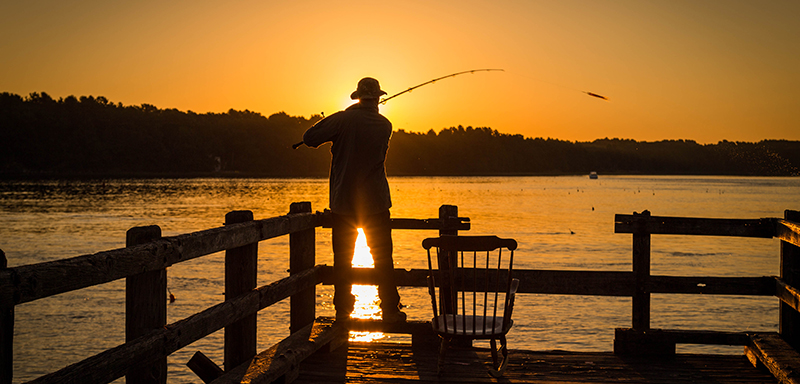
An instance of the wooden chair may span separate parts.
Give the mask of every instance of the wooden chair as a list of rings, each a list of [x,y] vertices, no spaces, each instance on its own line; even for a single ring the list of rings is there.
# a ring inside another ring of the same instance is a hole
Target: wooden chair
[[[427,238],[421,244],[427,250],[429,271],[428,283],[433,311],[432,328],[442,338],[438,363],[438,369],[441,374],[447,349],[451,342],[481,340],[490,340],[493,364],[489,372],[493,377],[500,377],[507,367],[508,353],[506,336],[513,324],[511,317],[519,279],[512,278],[513,256],[518,243],[512,239],[502,239],[495,236],[443,236],[436,238]],[[499,339],[501,347],[496,347]],[[436,248],[432,255],[431,248]]]

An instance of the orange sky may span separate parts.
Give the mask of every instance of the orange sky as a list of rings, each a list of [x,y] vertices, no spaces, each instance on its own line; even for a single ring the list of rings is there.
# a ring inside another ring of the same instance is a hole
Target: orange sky
[[[800,1],[678,0],[536,1],[532,0],[367,2],[285,1],[71,1],[39,0],[0,3],[0,91],[23,95],[44,91],[55,97],[94,95],[127,105],[152,104],[160,108],[210,112],[247,109],[267,115],[277,112],[306,117],[323,112],[330,114],[345,107],[357,81],[364,76],[375,76],[390,95],[442,75],[477,68],[503,68],[506,72],[485,72],[445,79],[389,101],[382,110],[398,130],[427,131],[459,125],[492,128],[504,133],[582,141],[613,137],[641,140],[690,139],[703,143],[773,139],[800,140]],[[581,90],[609,96],[610,102],[587,96]]]

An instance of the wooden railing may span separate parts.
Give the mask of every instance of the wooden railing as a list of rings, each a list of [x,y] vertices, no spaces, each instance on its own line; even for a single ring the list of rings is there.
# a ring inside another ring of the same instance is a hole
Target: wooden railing
[[[249,211],[235,211],[228,214],[223,227],[172,237],[161,237],[158,226],[130,229],[126,248],[45,263],[9,268],[0,263],[0,383],[11,383],[14,305],[126,277],[126,343],[37,379],[32,382],[109,382],[126,375],[128,383],[166,383],[166,356],[224,327],[225,372],[232,372],[254,358],[256,351],[255,317],[257,312],[290,296],[290,329],[293,334],[310,328],[315,319],[315,285],[333,283],[332,266],[315,265],[315,227],[329,227],[327,213],[312,213],[310,203],[293,203],[287,215],[255,221]],[[762,336],[736,332],[657,330],[650,328],[650,295],[654,293],[777,296],[781,301],[779,341],[789,343],[794,354],[800,345],[800,292],[794,287],[800,283],[800,212],[787,211],[784,219],[758,219],[752,220],[658,217],[645,213],[615,216],[615,233],[632,233],[632,271],[515,270],[513,275],[521,281],[518,293],[623,296],[632,298],[632,327],[615,331],[615,353],[666,354],[675,353],[675,343],[745,345],[754,360],[764,345],[777,341]],[[731,277],[657,276],[650,273],[650,236],[660,234],[779,238],[781,242],[781,276]],[[166,267],[224,250],[226,254],[226,301],[175,323],[166,325]],[[260,241],[288,235],[290,242],[290,276],[266,286],[255,287],[257,246]],[[469,228],[468,219],[458,217],[457,206],[442,206],[436,219],[393,219],[392,229],[417,229],[438,230],[440,234],[453,234]],[[397,280],[404,286],[426,287],[427,269],[396,269]],[[402,332],[425,328],[424,322],[413,322],[387,330],[380,322],[364,322],[358,326],[368,329]],[[378,284],[371,269],[357,269],[353,282],[357,284]],[[275,345],[277,349],[292,350],[287,346]]]
[[[288,215],[254,221],[251,211],[236,211],[226,214],[225,226],[173,237],[162,237],[159,226],[138,227],[128,230],[126,248],[107,251],[55,261],[7,268],[5,255],[0,254],[0,367],[0,383],[12,383],[13,356],[14,307],[20,304],[124,278],[126,282],[126,343],[36,379],[30,383],[104,383],[125,376],[128,383],[166,383],[166,356],[224,327],[224,355],[226,372],[254,356],[256,348],[255,319],[257,312],[291,296],[291,331],[295,332],[312,323],[315,317],[315,286],[329,279],[333,268],[315,264],[315,228],[325,226],[329,215],[323,212],[312,213],[310,202],[292,203]],[[225,301],[172,324],[166,325],[166,268],[175,264],[216,253],[225,250]],[[290,276],[268,285],[256,288],[258,242],[287,235],[290,243]],[[441,206],[438,219],[392,219],[392,229],[423,229],[449,232],[469,229],[468,219],[458,218],[456,206]]]
[[[632,290],[632,327],[628,329],[617,329],[615,341],[615,350],[621,353],[674,353],[675,343],[745,345],[750,342],[749,336],[742,333],[703,331],[651,330],[650,325],[650,293],[776,296],[781,299],[780,335],[796,350],[800,345],[797,335],[800,325],[797,315],[800,296],[793,285],[799,283],[793,266],[800,255],[798,251],[800,245],[796,211],[786,211],[784,219],[771,218],[750,220],[665,217],[655,217],[646,211],[641,214],[625,215],[615,215],[615,233],[632,233],[632,282],[629,277],[627,287]],[[656,276],[650,274],[651,235],[690,235],[771,238],[775,237],[781,240],[781,276],[731,277],[697,276],[690,277]]]
[[[617,354],[650,355],[675,355],[676,344],[700,344],[743,345],[745,355],[755,366],[764,366],[782,383],[799,383],[796,373],[800,371],[800,292],[795,288],[800,282],[800,212],[787,210],[783,219],[774,218],[749,220],[664,217],[651,216],[648,211],[631,215],[615,215],[615,233],[632,233],[632,251],[633,281],[628,284],[632,291],[632,328],[615,329],[614,350]],[[744,277],[694,277],[654,276],[650,274],[651,235],[687,235],[777,238],[781,241],[780,276]],[[724,332],[709,330],[667,330],[650,328],[650,293],[740,295],[774,296],[780,299],[779,331],[775,333],[765,332]]]

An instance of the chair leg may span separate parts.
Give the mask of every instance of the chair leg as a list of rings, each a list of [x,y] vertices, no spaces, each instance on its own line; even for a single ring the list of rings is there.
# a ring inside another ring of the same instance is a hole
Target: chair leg
[[[437,366],[437,375],[441,375],[442,373],[446,351],[449,346],[449,339],[445,338],[442,338],[440,346],[440,348]]]
[[[493,367],[489,371],[490,375],[496,378],[498,378],[502,376],[507,368],[508,364],[508,354],[507,341],[504,335],[499,338],[501,345],[499,351],[497,348],[497,344],[495,339],[490,340],[492,356],[493,360]],[[498,360],[498,350],[502,358]]]
[[[490,339],[490,347],[491,352],[492,362],[493,363],[492,368],[496,370],[499,366],[498,357],[497,344],[496,339]]]

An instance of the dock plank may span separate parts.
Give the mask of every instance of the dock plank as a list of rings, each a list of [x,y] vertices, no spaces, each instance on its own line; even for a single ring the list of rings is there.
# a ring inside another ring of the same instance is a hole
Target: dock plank
[[[319,319],[312,323],[244,363],[216,378],[210,384],[266,383],[271,383],[277,380],[288,381],[297,373],[298,366],[297,362],[303,360],[317,351],[324,347],[331,356],[330,349],[334,349],[339,345],[346,342],[347,333],[344,327],[330,320]]]
[[[756,365],[763,365],[778,379],[780,383],[791,384],[796,384],[800,383],[800,353],[797,352],[776,333],[760,333],[751,336],[751,343],[745,349],[745,353],[749,360]]]
[[[487,373],[488,365],[491,360],[488,349],[480,348],[451,349],[442,376],[436,375],[437,346],[429,343],[414,347],[407,344],[350,342],[349,346],[340,348],[331,353],[316,353],[301,364],[296,384],[371,383],[546,383],[645,383],[665,384],[694,383],[777,383],[776,379],[766,370],[755,368],[744,355],[704,355],[680,354],[668,359],[656,359],[644,357],[622,357],[609,352],[567,352],[561,351],[537,352],[514,350],[510,352],[510,365],[502,379],[495,379]]]

